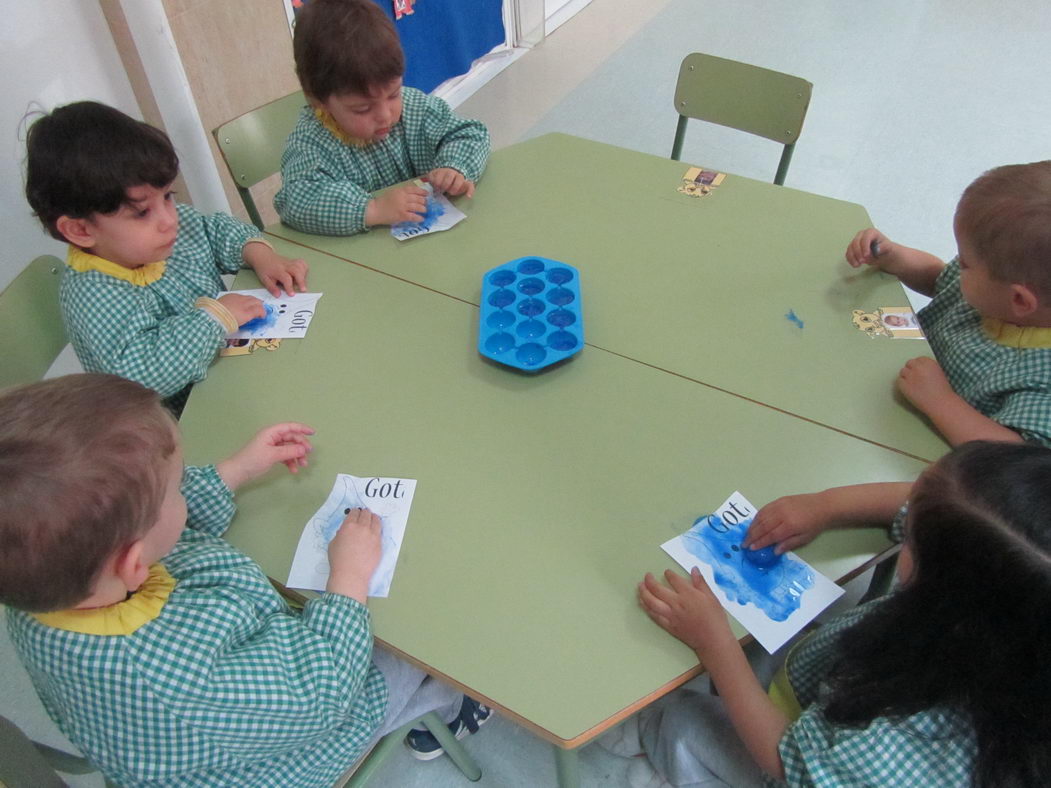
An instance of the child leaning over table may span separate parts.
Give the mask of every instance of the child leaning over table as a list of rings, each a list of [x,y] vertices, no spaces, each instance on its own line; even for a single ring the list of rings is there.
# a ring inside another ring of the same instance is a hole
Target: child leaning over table
[[[874,228],[857,233],[845,253],[852,267],[869,264],[898,277],[907,286],[934,299],[917,315],[937,361],[926,356],[908,361],[898,377],[898,389],[924,414],[953,446],[974,439],[1031,441],[1051,446],[1051,160],[1028,164],[1004,166],[986,172],[965,189],[956,209],[954,229],[958,247],[957,257],[947,264],[929,253],[893,243]]]
[[[750,786],[774,783],[795,786],[995,787],[1043,785],[1051,771],[1051,690],[1044,657],[1051,647],[1046,614],[1051,594],[1051,450],[1034,445],[1002,442],[972,442],[956,449],[923,473],[910,492],[908,512],[892,533],[903,544],[898,563],[899,586],[888,595],[862,605],[826,623],[792,648],[768,695],[757,680],[719,602],[696,570],[690,579],[668,570],[665,586],[648,574],[639,589],[640,602],[656,623],[695,650],[719,694],[689,688],[673,693],[629,720],[604,742],[621,755],[647,754],[628,768],[632,788]],[[872,485],[856,499],[855,520],[889,519],[901,501],[899,485]]]
[[[175,203],[172,185],[178,171],[178,158],[166,134],[113,108],[94,102],[79,102],[58,108],[34,122],[28,132],[26,196],[37,217],[52,236],[70,243],[67,264],[60,286],[60,300],[67,334],[85,371],[120,374],[157,390],[178,414],[192,384],[203,379],[229,331],[266,313],[260,299],[227,293],[220,277],[248,264],[272,295],[306,288],[307,263],[277,255],[256,229],[225,214],[203,215],[189,206]]]
[[[132,381],[110,375],[82,373],[0,392],[0,603],[6,605],[10,636],[46,709],[63,733],[111,780],[123,786],[331,786],[378,737],[435,709],[457,734],[484,721],[490,711],[383,650],[374,649],[365,591],[380,554],[380,520],[367,510],[353,509],[329,546],[330,576],[325,594],[292,611],[252,560],[221,539],[235,512],[232,491],[282,462],[294,473],[306,464],[312,430],[301,424],[283,423],[264,429],[229,460],[203,467],[183,467],[178,428],[156,393]],[[426,731],[412,732],[412,742],[434,738]]]
[[[379,225],[421,221],[426,211],[426,191],[410,184],[375,194],[377,190],[423,176],[437,192],[471,197],[487,162],[490,147],[488,131],[481,122],[457,117],[443,100],[402,85],[404,57],[395,26],[373,0],[313,0],[298,13],[293,47],[297,74],[309,102],[289,138],[281,163],[282,186],[273,203],[283,223],[305,232],[332,235],[351,235]]]

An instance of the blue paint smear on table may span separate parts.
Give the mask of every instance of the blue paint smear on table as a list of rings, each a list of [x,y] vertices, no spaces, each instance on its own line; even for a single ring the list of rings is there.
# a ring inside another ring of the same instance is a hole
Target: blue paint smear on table
[[[275,309],[272,304],[264,303],[265,315],[262,317],[256,318],[242,325],[239,330],[246,331],[256,332],[262,329],[273,327],[276,323],[277,318],[275,313]]]
[[[715,514],[699,518],[682,538],[686,550],[712,568],[715,581],[729,599],[743,605],[751,603],[761,610],[773,621],[785,621],[799,608],[803,593],[814,585],[814,576],[811,570],[801,562],[786,555],[768,566],[761,566],[747,560],[745,556],[747,549],[741,546],[751,522],[751,518],[736,524],[726,523]]]
[[[797,326],[801,329],[805,328],[804,327],[804,323],[795,313],[791,308],[785,316],[785,318]]]

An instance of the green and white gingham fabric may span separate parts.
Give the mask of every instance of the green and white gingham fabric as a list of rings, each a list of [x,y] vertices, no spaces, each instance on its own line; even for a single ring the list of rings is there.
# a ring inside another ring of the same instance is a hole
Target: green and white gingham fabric
[[[964,300],[960,288],[960,273],[958,261],[953,259],[939,276],[933,301],[918,313],[919,320],[934,353],[955,392],[984,415],[1017,432],[1027,441],[1051,446],[1051,348],[1013,348],[998,344],[982,332],[982,316]]]
[[[274,198],[274,207],[285,224],[304,232],[328,235],[350,235],[367,230],[364,220],[366,207],[374,191],[424,175],[433,169],[445,167],[457,170],[468,180],[478,182],[487,163],[490,147],[488,130],[481,122],[457,117],[443,100],[407,87],[403,91],[403,115],[385,139],[365,146],[349,145],[338,139],[319,122],[310,107],[305,107],[288,141],[281,165],[282,187]]]
[[[188,205],[178,205],[179,229],[176,243],[161,279],[142,287],[94,270],[79,272],[66,266],[60,286],[60,302],[67,334],[85,371],[110,373],[134,380],[170,398],[191,383],[202,380],[224,341],[225,330],[203,310],[194,307],[194,301],[200,296],[215,297],[225,289],[219,274],[236,272],[242,266],[242,249],[249,239],[260,236],[258,230],[225,214],[202,215]]]
[[[846,786],[894,786],[898,788],[953,788],[970,785],[977,756],[977,745],[972,728],[962,715],[945,709],[933,709],[900,719],[877,718],[864,728],[849,728],[830,723],[814,701],[819,697],[819,688],[835,657],[835,640],[842,631],[855,623],[882,600],[877,599],[856,608],[824,625],[793,649],[787,664],[788,677],[804,712],[787,730],[779,745],[787,785],[793,786],[819,786],[823,788],[842,788]],[[782,784],[768,779],[770,785]]]
[[[183,485],[189,509],[188,526],[174,549],[162,562],[177,582],[160,615],[129,635],[94,636],[52,628],[19,611],[7,610],[9,633],[47,710],[62,731],[113,781],[122,786],[330,786],[358,756],[383,719],[388,693],[381,673],[371,664],[372,640],[368,608],[349,598],[328,593],[309,602],[301,615],[291,611],[253,561],[217,537],[225,530],[233,513],[232,497],[212,466],[187,469]]]

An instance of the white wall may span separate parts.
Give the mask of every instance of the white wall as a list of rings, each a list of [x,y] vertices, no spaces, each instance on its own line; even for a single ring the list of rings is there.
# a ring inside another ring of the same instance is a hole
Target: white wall
[[[0,73],[5,74],[0,86],[0,219],[4,240],[0,261],[0,290],[34,257],[45,252],[64,256],[65,246],[47,236],[33,216],[23,195],[25,124],[22,117],[33,107],[50,108],[86,98],[110,104],[133,116],[142,117],[98,2],[91,0],[34,0],[30,2],[9,2],[4,4],[4,23],[0,29]]]

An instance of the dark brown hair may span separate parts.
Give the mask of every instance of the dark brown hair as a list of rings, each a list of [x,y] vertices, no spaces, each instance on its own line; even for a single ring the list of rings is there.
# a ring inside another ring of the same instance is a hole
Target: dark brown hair
[[[135,382],[111,375],[81,373],[0,391],[0,603],[31,612],[52,611],[71,607],[86,599],[105,562],[155,524],[166,491],[168,463],[177,445],[174,423],[155,392]]]
[[[403,51],[394,24],[373,0],[312,0],[297,14],[294,41],[294,54],[297,76],[306,95],[322,103],[334,94],[355,93],[368,96],[372,90],[404,75],[405,68]]]
[[[1043,305],[1051,304],[1051,160],[1003,166],[987,171],[966,188],[958,204],[955,219],[958,231],[971,243],[993,278],[1002,282],[1027,285],[1037,295]]]
[[[34,121],[27,134],[26,199],[46,230],[58,240],[66,240],[56,227],[57,220],[63,215],[79,219],[89,219],[95,214],[111,214],[126,202],[128,189],[144,185],[163,188],[172,182],[178,174],[178,158],[168,136],[162,131],[104,104],[85,101],[62,106]]]

